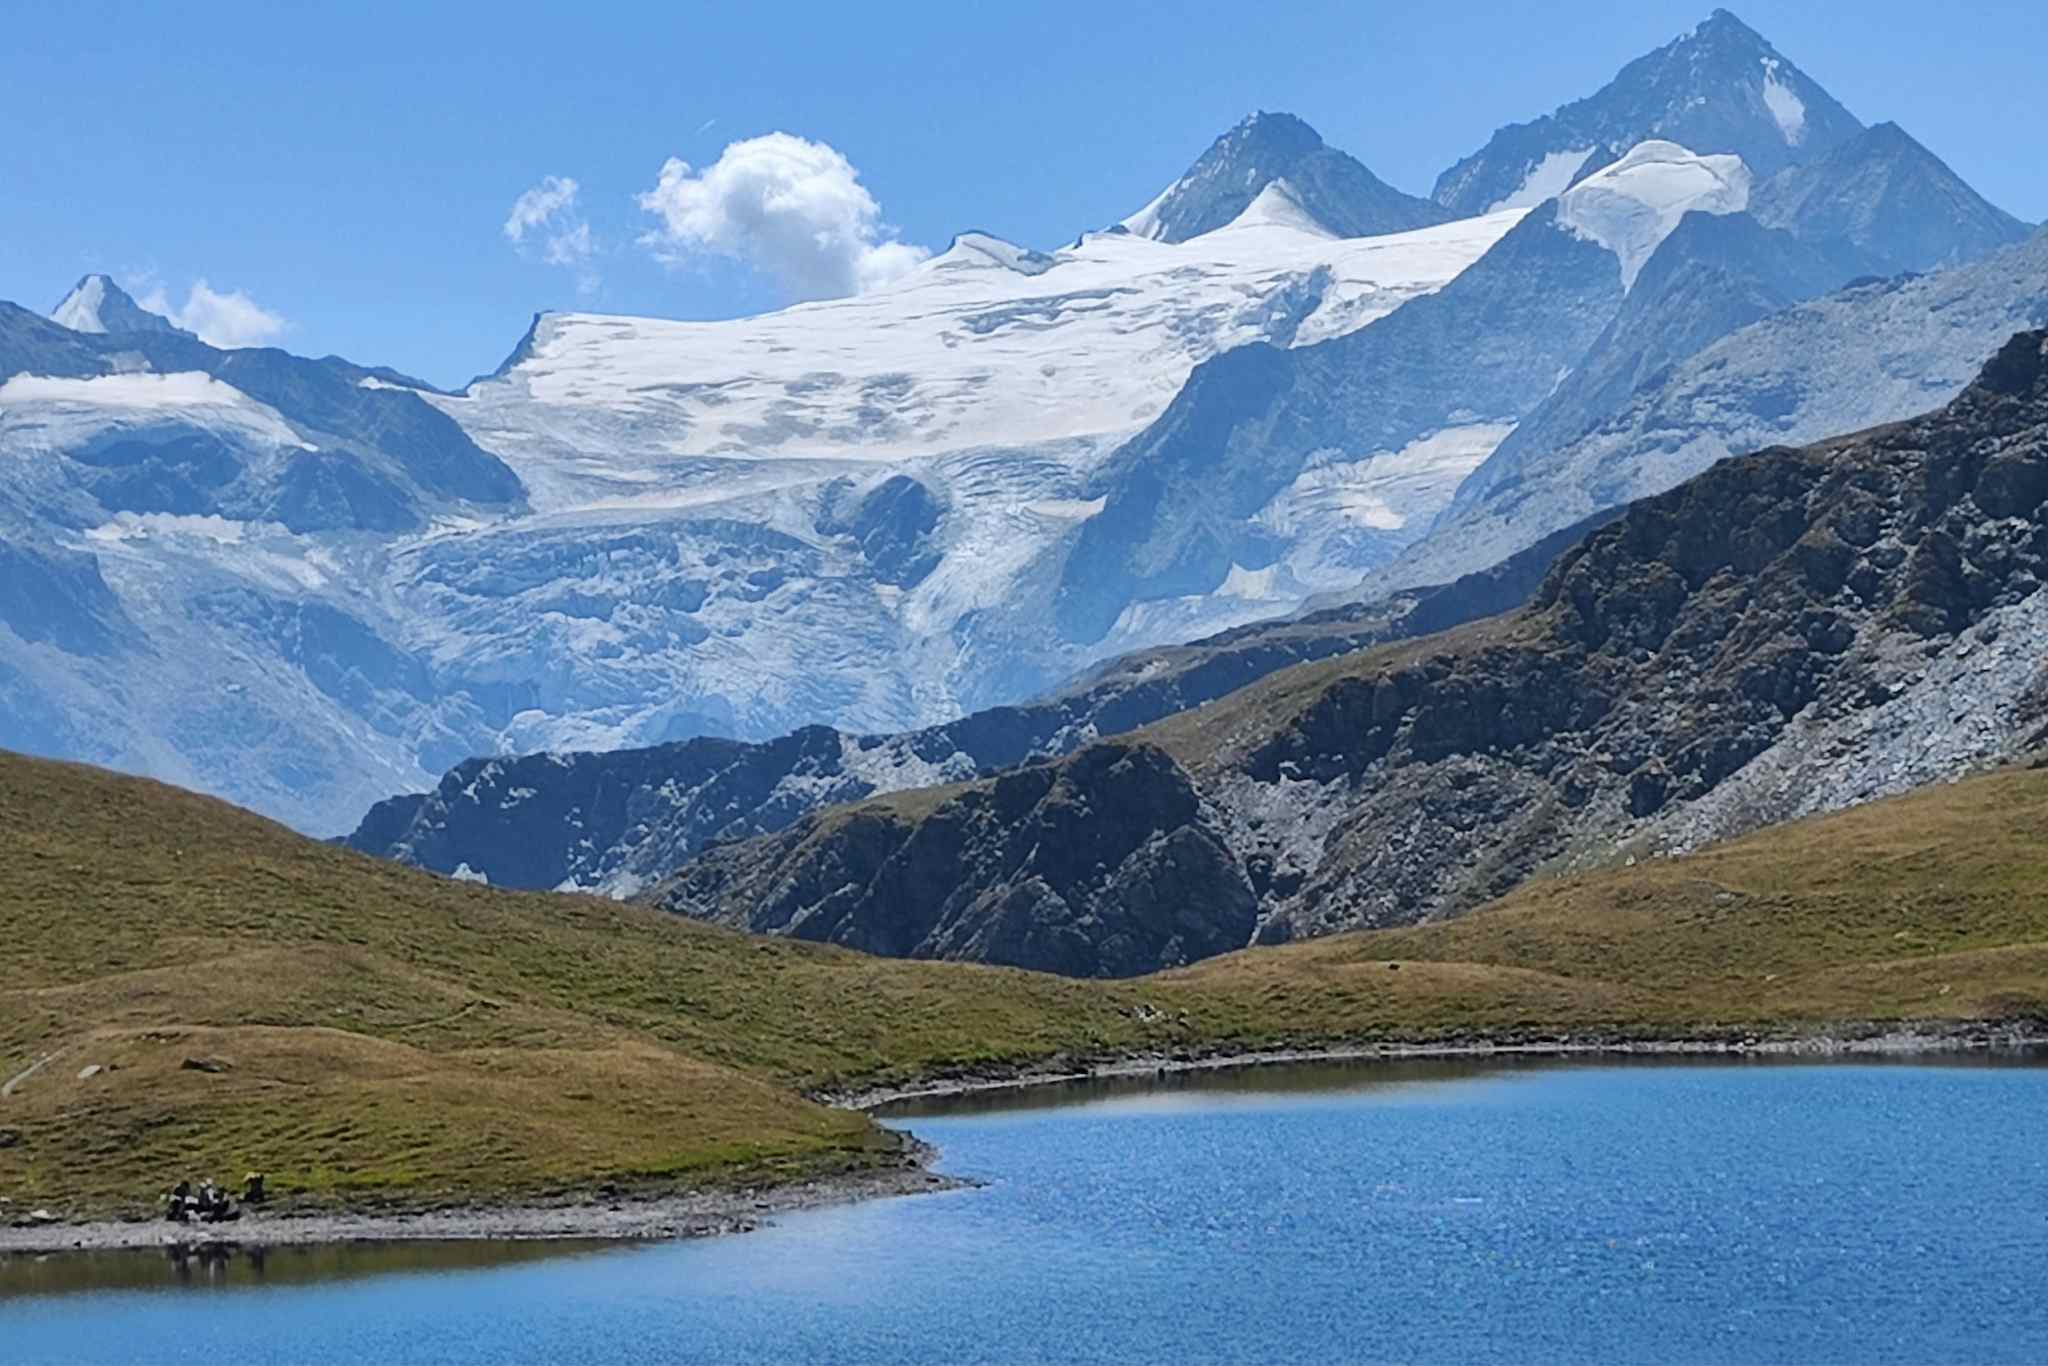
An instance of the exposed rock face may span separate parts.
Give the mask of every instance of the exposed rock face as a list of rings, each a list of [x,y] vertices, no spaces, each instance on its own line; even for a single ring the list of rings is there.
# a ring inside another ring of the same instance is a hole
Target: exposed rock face
[[[1135,655],[1106,664],[1082,684],[1044,701],[980,712],[947,724],[901,735],[862,737],[814,726],[763,744],[703,738],[651,748],[472,760],[453,768],[433,791],[380,801],[346,842],[352,847],[447,874],[482,877],[496,885],[537,889],[568,887],[628,894],[667,875],[709,844],[783,830],[810,812],[835,803],[989,773],[1036,758],[1054,757],[1214,699],[1290,665],[1438,630],[1516,607],[1532,593],[1555,557],[1575,543],[1583,529],[1575,527],[1494,568],[1447,585],[1315,614],[1301,620],[1240,628],[1203,642]]]
[[[1130,232],[1174,244],[1235,222],[1262,195],[1275,190],[1295,213],[1336,237],[1357,237],[1399,232],[1443,222],[1455,216],[1430,200],[1407,195],[1385,184],[1354,158],[1327,145],[1308,123],[1290,114],[1259,112],[1219,137],[1183,176],[1145,208],[1122,225]]]
[[[809,818],[781,835],[711,849],[655,894],[659,903],[687,914],[918,953],[973,957],[1000,941],[1004,960],[1073,971],[1077,957],[1019,958],[1031,937],[975,930],[1025,905],[1104,944],[1103,917],[1122,917],[1124,942],[1172,945],[1174,927],[1236,925],[1239,888],[1250,891],[1263,941],[1458,913],[1542,870],[1667,851],[1956,775],[2039,745],[2048,698],[2048,332],[2015,336],[1953,404],[1920,419],[1798,449],[1779,448],[1724,462],[1671,492],[1638,503],[1559,559],[1535,597],[1517,612],[1435,636],[1285,670],[1213,704],[1055,763],[933,793],[904,794]],[[1058,803],[1114,799],[1123,816],[1096,843],[1029,838],[1067,829],[1038,811],[1056,793]],[[943,852],[926,882],[891,874],[928,841]],[[1133,960],[1108,956],[1082,970],[1114,973]]]
[[[1367,585],[1380,593],[1405,582],[1441,582],[1528,544],[1527,538],[1576,522],[1594,510],[1661,492],[1732,454],[1778,443],[1808,442],[1871,423],[1900,420],[1954,397],[2014,330],[2048,325],[2048,231],[1970,264],[1919,277],[1865,282],[1762,318],[1643,378],[1614,410],[1597,411],[1609,396],[1581,403],[1588,386],[1571,381],[1473,474],[1427,536]],[[1749,303],[1713,291],[1711,276],[1701,274],[1706,291],[1651,325],[1670,326],[1696,306],[1703,331],[1736,319],[1744,307],[1765,307],[1778,291],[1766,287]],[[1702,226],[1718,233],[1742,231],[1733,220]],[[1693,223],[1689,219],[1665,246],[1672,249]],[[1638,289],[1659,266],[1654,259]]]
[[[785,839],[790,875],[758,888],[763,898],[722,918],[739,925],[896,956],[952,958],[1033,967],[1079,976],[1124,976],[1177,965],[1244,945],[1256,923],[1257,901],[1226,847],[1199,819],[1198,797],[1186,774],[1158,748],[1105,741],[1060,764],[1027,766],[968,789],[913,820],[885,807],[856,808]],[[696,877],[710,894],[725,880],[716,860],[686,870],[664,895],[684,903],[694,899]]]
[[[1473,505],[1520,476],[1525,466],[1540,463],[1628,403],[1638,390],[1719,338],[1791,306],[1837,289],[1865,272],[1866,258],[1844,242],[1808,243],[1786,232],[1767,229],[1746,213],[1723,215],[1689,212],[1646,265],[1616,315],[1566,377],[1460,487],[1451,508]]]
[[[1607,323],[1623,297],[1616,255],[1558,227],[1555,204],[1531,212],[1481,259],[1434,296],[1415,300],[1359,333],[1288,351],[1252,344],[1203,363],[1158,421],[1113,454],[1098,478],[1104,509],[1083,524],[1061,574],[1054,616],[1062,634],[1074,641],[1100,640],[1132,605],[1213,592],[1237,566],[1252,570],[1270,564],[1278,552],[1274,537],[1256,518],[1317,459],[1386,468],[1416,442],[1460,425],[1511,424],[1539,403]],[[1397,516],[1363,552],[1370,568],[1420,533]]]
[[[1816,161],[1790,166],[1757,190],[1750,211],[1766,225],[1791,231],[1809,240],[1850,242],[1864,253],[1874,274],[1925,271],[1971,261],[2026,238],[2029,226],[1986,201],[1931,152],[1893,122],[1873,126]]]
[[[1669,139],[1700,153],[1736,153],[1759,179],[1773,176],[1786,166],[1814,159],[1861,131],[1861,124],[1819,85],[1727,10],[1718,10],[1692,32],[1628,64],[1606,87],[1532,122],[1505,126],[1485,146],[1441,174],[1432,197],[1458,216],[1539,202],[1604,166],[1647,138]]]
[[[909,476],[900,474],[884,478],[874,488],[859,492],[848,479],[828,492],[817,528],[822,534],[853,536],[878,581],[899,587],[913,587],[930,574],[943,555],[933,536],[944,510],[928,486]]]

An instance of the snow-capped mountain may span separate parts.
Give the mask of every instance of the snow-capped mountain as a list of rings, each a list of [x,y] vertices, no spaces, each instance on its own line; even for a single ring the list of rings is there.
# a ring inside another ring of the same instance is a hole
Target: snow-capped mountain
[[[1081,526],[1059,582],[1058,625],[1068,641],[1091,642],[1131,631],[1135,622],[1188,619],[1197,605],[1246,581],[1299,601],[1325,590],[1350,586],[1421,537],[1464,480],[1559,384],[1613,319],[1637,274],[1686,212],[1738,212],[1746,201],[1748,178],[1736,157],[1700,157],[1675,144],[1650,142],[1565,195],[1532,211],[1451,285],[1354,334],[1286,351],[1246,346],[1201,365],[1164,415],[1110,458],[1091,486],[1103,506]]]
[[[165,317],[144,309],[107,275],[95,273],[84,276],[50,313],[52,320],[74,331],[97,334],[158,333],[195,339],[191,333],[177,327]]]
[[[1485,146],[1441,174],[1432,198],[1457,217],[1534,204],[1554,196],[1646,140],[1674,141],[1698,153],[1738,155],[1753,179],[1768,179],[1788,165],[1818,159],[1862,130],[1862,125],[1809,76],[1728,11],[1717,10],[1695,30],[1628,64],[1606,88],[1534,121],[1502,128]]]
[[[219,793],[322,834],[349,828],[376,797],[423,789],[464,756],[657,745],[704,736],[766,741],[816,722],[865,733],[909,732],[1043,693],[1104,659],[1296,611],[1398,562],[1524,425],[1534,488],[1544,455],[1717,336],[1868,269],[1816,226],[1848,201],[1847,183],[1786,197],[1781,228],[1748,215],[1771,182],[1738,152],[1663,137],[1617,149],[1560,198],[1388,233],[1370,214],[1418,212],[1295,121],[1264,115],[1232,131],[1139,221],[1042,252],[971,232],[887,288],[716,324],[558,313],[540,316],[498,371],[451,395],[383,370],[265,350],[220,351],[162,324],[103,279],[88,279],[59,309],[75,328],[0,306],[0,744],[128,768]],[[1959,210],[1946,248],[1940,214],[1913,209],[1916,233],[1938,251],[1976,251],[1985,216]],[[1850,229],[1876,243],[1880,219],[1933,198],[1948,182],[1918,173]],[[1505,552],[1557,524],[1540,506],[1486,531]]]
[[[1668,450],[1641,452],[1642,472],[1625,474],[1612,467],[1590,482],[1579,462],[1642,389],[1670,380],[1669,369],[1752,323],[1855,282],[1905,271],[1971,263],[2027,237],[2026,226],[1986,202],[1936,157],[1893,124],[1881,124],[1845,142],[1820,162],[1789,166],[1739,199],[1724,197],[1714,220],[1691,214],[1650,259],[1655,264],[1604,335],[1548,398],[1466,480],[1434,529],[1373,583],[1378,588],[1427,582],[1492,562],[1597,509],[1658,491],[1706,466],[1696,459],[1669,461]],[[2005,334],[2033,319],[2028,309],[2038,282],[2025,271],[2009,281],[1995,270],[1965,273],[1953,282],[1969,305],[1944,304],[1956,321],[1944,329],[1967,344],[1936,359],[1923,355],[1905,370],[1944,376],[1933,392],[1899,391],[1888,385],[1824,409],[1828,416],[1757,439],[1813,440],[1838,416],[1871,422],[1905,415],[1957,388]],[[1565,193],[1567,207],[1640,152]],[[1759,398],[1773,420],[1787,417],[1777,399]],[[1737,411],[1701,415],[1709,423],[1734,422]],[[1660,447],[1674,439],[1668,429],[1655,438]],[[1740,445],[1705,448],[1724,454]]]
[[[163,328],[84,333],[0,303],[0,589],[0,747],[100,762],[220,793],[314,829],[336,827],[353,800],[367,800],[468,754],[478,732],[409,650],[384,578],[388,547],[442,523],[470,524],[516,514],[524,500],[517,478],[411,388],[340,360],[307,360],[271,350],[222,351]]]
[[[1240,221],[1278,221],[1339,237],[1375,236],[1429,226],[1457,216],[1430,200],[1407,195],[1383,183],[1355,158],[1328,146],[1307,123],[1289,114],[1257,112],[1217,139],[1190,170],[1119,226],[1132,234],[1176,244]]]
[[[0,318],[0,507],[13,566],[0,641],[0,745],[97,760],[218,792],[319,832],[347,829],[376,796],[419,787],[465,754],[654,743],[707,733],[767,739],[811,720],[896,731],[1039,690],[1107,652],[1164,638],[1136,629],[1089,651],[1060,649],[1031,583],[1054,574],[1063,542],[1094,509],[1085,488],[1101,459],[1165,408],[1195,364],[1247,341],[1294,346],[1357,329],[1450,281],[1513,226],[1516,213],[1358,240],[1255,215],[1180,245],[1106,232],[1046,254],[973,233],[887,290],[717,325],[559,314],[541,318],[498,374],[450,396],[387,372],[259,350],[221,352],[131,314],[108,282],[88,282],[64,314],[111,330],[82,333],[10,308]],[[1253,593],[1216,599],[1194,629],[1272,615],[1290,602]]]
[[[1438,525],[1455,526],[1463,509],[1496,495],[1507,499],[1556,452],[1593,428],[1668,367],[1688,359],[1704,347],[1750,323],[1843,286],[1868,272],[1865,255],[1839,240],[1812,244],[1786,232],[1765,228],[1747,213],[1688,213],[1641,269],[1618,313],[1570,371],[1460,487]]]

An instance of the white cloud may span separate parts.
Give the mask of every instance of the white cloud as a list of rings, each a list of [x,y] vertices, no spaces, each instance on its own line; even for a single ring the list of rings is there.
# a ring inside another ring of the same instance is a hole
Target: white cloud
[[[286,319],[260,305],[243,290],[215,291],[203,277],[192,284],[183,307],[171,303],[168,293],[159,285],[137,300],[140,307],[163,316],[217,348],[229,349],[267,345],[280,339],[291,326]]]
[[[927,249],[893,240],[893,230],[882,224],[880,206],[864,186],[851,162],[829,145],[778,132],[729,144],[716,162],[700,171],[673,157],[663,165],[656,188],[639,196],[640,207],[659,218],[659,226],[640,238],[665,264],[676,265],[714,255],[739,260],[770,275],[800,299],[829,298],[864,292],[892,281],[929,256]]]
[[[602,282],[590,264],[597,250],[588,221],[579,212],[579,183],[572,178],[550,175],[518,196],[502,228],[505,238],[524,253],[536,252],[545,263],[576,271],[579,291],[593,294]]]
[[[594,252],[588,222],[579,222],[573,227],[549,236],[544,257],[547,263],[560,266],[574,266],[588,260]]]

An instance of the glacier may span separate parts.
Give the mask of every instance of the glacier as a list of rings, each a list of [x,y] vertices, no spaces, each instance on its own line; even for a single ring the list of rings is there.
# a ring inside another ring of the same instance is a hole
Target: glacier
[[[317,834],[341,832],[390,791],[420,790],[468,755],[660,743],[701,733],[759,740],[814,721],[856,730],[902,730],[1036,692],[1109,655],[1290,610],[1300,595],[1251,580],[1083,647],[1058,640],[1048,606],[1063,544],[1103,503],[1092,482],[1105,457],[1161,413],[1197,364],[1242,344],[1307,345],[1358,330],[1453,280],[1523,216],[1517,210],[1378,237],[1336,237],[1275,186],[1235,222],[1177,244],[1110,229],[1043,253],[973,232],[885,289],[728,322],[692,323],[583,314],[542,314],[501,370],[451,394],[392,373],[259,351],[221,352],[153,319],[104,277],[88,277],[56,310],[86,330],[19,327],[0,336],[0,534],[22,560],[15,582],[62,586],[12,609],[0,594],[0,744],[138,771],[227,797]],[[379,402],[429,410],[507,473],[484,497],[438,491],[428,446],[394,438],[390,460],[420,460],[401,488],[337,486],[356,447],[329,430],[351,406]]]

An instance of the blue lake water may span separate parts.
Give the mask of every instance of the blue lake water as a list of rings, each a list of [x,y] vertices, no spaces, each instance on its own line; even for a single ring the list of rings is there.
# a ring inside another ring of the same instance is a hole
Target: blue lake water
[[[1083,1361],[1178,1360],[1860,1362],[2048,1362],[2048,1070],[2033,1064],[1396,1066],[1255,1072],[1010,1099],[897,1119],[944,1148],[943,1170],[988,1180],[986,1188],[806,1213],[747,1237],[547,1256],[528,1248],[283,1253],[183,1280],[159,1257],[0,1266],[0,1359],[30,1361]]]

